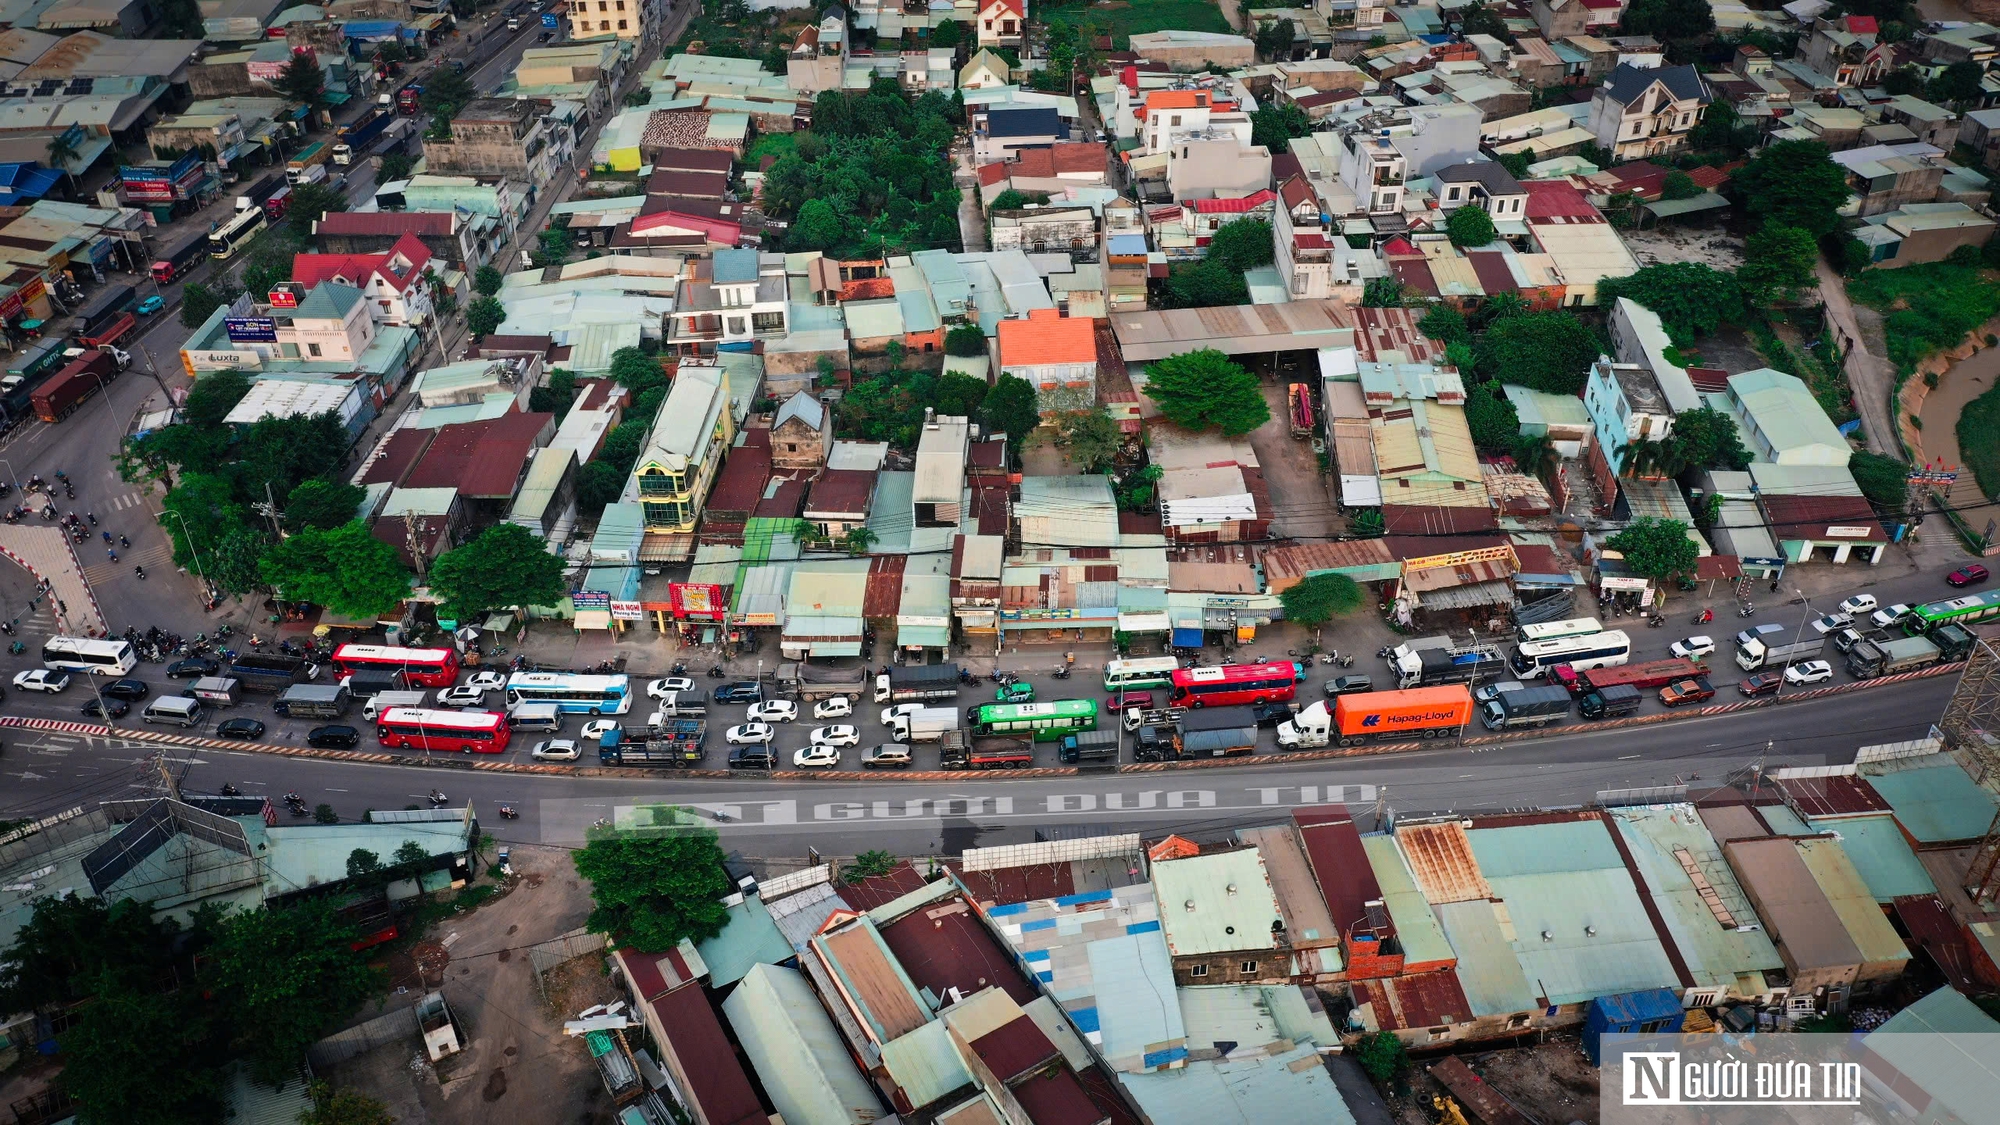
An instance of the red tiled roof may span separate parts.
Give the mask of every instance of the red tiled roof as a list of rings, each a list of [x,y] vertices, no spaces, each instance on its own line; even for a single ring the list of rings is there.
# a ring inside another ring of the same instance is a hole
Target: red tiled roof
[[[995,186],[1007,180],[1012,170],[1010,165],[1000,162],[992,162],[978,166],[977,172],[980,183],[984,186]]]
[[[1090,319],[1065,317],[1055,309],[1032,309],[1027,320],[1007,319],[999,321],[998,332],[1000,362],[1002,369],[1052,364],[1093,362],[1096,357],[1094,322]]]
[[[1028,1078],[1011,1091],[1034,1125],[1094,1125],[1103,1120],[1104,1114],[1094,1103],[1077,1077],[1065,1068]]]
[[[1707,190],[1713,191],[1728,183],[1731,177],[1728,169],[1705,165],[1688,170],[1687,174],[1697,185]]]
[[[359,288],[365,287],[373,277],[379,276],[399,294],[421,273],[431,257],[430,249],[413,233],[404,232],[388,252],[373,254],[297,254],[293,259],[292,279],[309,288],[327,280],[338,280]],[[392,268],[392,262],[408,263],[401,269]]]
[[[1851,15],[1844,17],[1846,29],[1849,33],[1859,35],[1874,35],[1879,34],[1879,26],[1877,18],[1872,16],[1860,16]]]
[[[1205,90],[1155,90],[1146,98],[1140,116],[1155,110],[1201,108],[1209,106],[1209,92]]]
[[[961,895],[927,904],[879,930],[883,939],[915,985],[942,997],[953,986],[968,995],[989,986],[999,986],[1021,1005],[1036,998],[1038,990],[1022,973],[1009,950],[1001,946],[976,916],[977,907]]]
[[[727,172],[707,171],[683,171],[671,169],[657,169],[645,182],[644,191],[647,195],[704,198],[720,200],[727,189],[728,177]]]
[[[1060,142],[1043,151],[1048,152],[1053,162],[1053,169],[1057,174],[1068,173],[1105,173],[1107,166],[1107,151],[1103,145],[1081,142]]]
[[[1025,10],[1023,0],[988,0],[979,10],[982,14],[986,11],[995,7],[1011,12],[1018,16],[1024,16]]]
[[[1032,1019],[1023,1015],[970,1042],[972,1049],[1002,1083],[1006,1083],[1053,1060],[1059,1054],[1055,1046]],[[1031,1113],[1031,1118],[1040,1125],[1041,1119]]]
[[[1601,213],[1591,205],[1580,190],[1566,180],[1532,180],[1522,182],[1522,186],[1527,193],[1526,217],[1529,222],[1571,219],[1589,219],[1602,220]]]
[[[1396,236],[1385,242],[1381,248],[1381,255],[1386,259],[1400,257],[1423,257],[1420,251],[1416,250],[1412,243],[1403,236]]]
[[[768,1119],[702,988],[690,984],[651,1001],[674,1056],[679,1059],[698,1118],[716,1125],[766,1125]]]
[[[314,234],[347,235],[387,235],[407,233],[434,236],[449,236],[454,228],[456,215],[451,212],[329,212],[314,224]]]
[[[1295,176],[1281,182],[1279,191],[1282,201],[1288,212],[1303,205],[1312,204],[1316,206],[1315,197],[1310,186],[1303,176]]]
[[[838,299],[842,302],[857,300],[887,298],[895,296],[894,280],[888,277],[854,278],[843,283]]]
[[[678,209],[668,209],[637,217],[628,226],[634,236],[675,229],[697,232],[711,242],[733,246],[741,239],[742,227],[739,222],[701,217]]]
[[[1392,272],[1401,284],[1427,296],[1436,297],[1441,294],[1427,261],[1420,257],[1407,259],[1394,259],[1389,262]]]
[[[411,427],[394,432],[384,446],[381,455],[371,464],[359,483],[364,484],[386,483],[400,485],[412,466],[431,444],[438,431]]]
[[[1194,212],[1203,214],[1246,213],[1267,203],[1273,203],[1276,199],[1276,194],[1269,189],[1262,189],[1247,196],[1230,199],[1212,198],[1192,201],[1191,205]]]
[[[496,418],[444,426],[405,480],[405,487],[452,487],[468,499],[511,499],[542,430],[554,422],[552,413],[511,413]]]

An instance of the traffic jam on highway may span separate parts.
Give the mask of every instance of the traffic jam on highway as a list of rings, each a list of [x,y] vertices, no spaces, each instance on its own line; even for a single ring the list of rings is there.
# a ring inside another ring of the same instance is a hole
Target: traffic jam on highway
[[[16,692],[43,693],[44,703],[11,710],[127,726],[161,726],[222,739],[426,755],[494,755],[513,760],[594,766],[740,770],[1005,769],[1045,766],[1097,767],[1462,737],[1633,715],[1654,699],[1662,709],[1761,697],[1914,671],[1963,659],[1975,641],[1970,625],[2000,615],[2000,590],[1917,605],[1882,605],[1865,593],[1795,625],[1758,623],[1732,635],[1693,633],[1672,643],[1668,658],[1632,660],[1632,636],[1592,618],[1523,625],[1507,646],[1434,635],[1383,648],[1384,672],[1335,674],[1313,692],[1310,659],[1186,665],[1176,656],[1114,658],[1102,669],[1102,696],[1072,688],[1069,665],[1033,681],[1002,673],[982,678],[953,664],[837,668],[785,662],[770,674],[736,680],[718,666],[699,682],[681,667],[652,680],[618,672],[478,667],[454,649],[351,644],[270,651],[253,637],[243,652],[205,646],[186,656],[148,635],[103,639],[52,637],[42,646],[41,665],[13,677]],[[137,677],[141,659],[164,664],[165,686]],[[74,711],[54,702],[68,693],[86,696]]]

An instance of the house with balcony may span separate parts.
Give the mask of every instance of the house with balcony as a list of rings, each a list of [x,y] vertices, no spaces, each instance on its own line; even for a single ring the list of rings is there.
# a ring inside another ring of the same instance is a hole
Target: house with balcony
[[[999,366],[1002,373],[1023,379],[1036,388],[1038,407],[1044,413],[1088,409],[1096,403],[1097,351],[1093,319],[1065,317],[1055,309],[1033,309],[1025,320],[1003,320],[998,323]]]
[[[710,355],[720,348],[740,351],[758,340],[784,337],[789,331],[789,301],[783,255],[771,255],[768,261],[754,249],[717,250],[707,261],[695,261],[691,275],[680,282],[668,329],[668,344],[682,355]]]
[[[1837,86],[1859,88],[1876,86],[1895,63],[1890,45],[1879,41],[1879,24],[1876,17],[1848,15],[1815,19],[1810,33],[1798,48],[1797,58],[1814,73],[1831,78]]]
[[[1352,196],[1357,213],[1371,215],[1395,215],[1403,211],[1406,179],[1431,174],[1446,166],[1477,157],[1480,150],[1482,114],[1476,107],[1461,103],[1430,106],[1375,108],[1339,120],[1334,131],[1338,180]]]
[[[1664,441],[1672,431],[1673,414],[1663,390],[1649,369],[1639,364],[1614,362],[1603,356],[1591,367],[1582,398],[1593,425],[1597,442],[1614,476],[1625,472],[1631,446],[1642,441]]]
[[[1439,168],[1432,177],[1436,183],[1436,197],[1440,210],[1446,214],[1463,206],[1474,206],[1486,211],[1496,224],[1510,222],[1518,224],[1524,220],[1527,192],[1500,163],[1486,160],[1468,160]]]
[[[1713,95],[1693,65],[1642,69],[1622,63],[1593,94],[1588,126],[1599,144],[1619,159],[1639,159],[1686,147],[1689,132],[1698,124]]]
[[[401,325],[420,325],[432,318],[433,296],[430,280],[431,251],[415,234],[404,233],[386,254],[297,254],[292,263],[292,283],[304,289],[332,280],[361,290],[371,318],[378,324]]]
[[[731,390],[727,369],[719,359],[682,359],[672,387],[654,419],[647,444],[634,466],[622,502],[638,504],[643,514],[646,558],[673,561],[693,556],[695,531],[704,503],[735,434],[735,420],[729,409]]]
[[[985,0],[979,9],[976,23],[977,41],[980,48],[992,48],[1007,47],[1019,49],[1023,46],[1026,21],[1026,0]]]

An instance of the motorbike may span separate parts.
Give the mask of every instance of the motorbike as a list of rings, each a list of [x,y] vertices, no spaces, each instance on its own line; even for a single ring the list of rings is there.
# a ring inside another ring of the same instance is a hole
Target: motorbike
[[[95,517],[94,513],[86,513],[87,522],[92,526],[96,526],[98,523],[97,517]]]
[[[432,808],[438,808],[442,807],[447,803],[448,799],[445,793],[440,790],[433,790],[428,796],[428,801]]]
[[[1344,668],[1350,668],[1354,666],[1355,657],[1351,654],[1347,654],[1339,657],[1337,661],[1338,666]]]
[[[122,534],[118,536],[119,544],[121,548],[129,549],[131,545],[128,537]]]
[[[498,810],[499,816],[503,819],[518,819],[518,813],[511,804],[502,804]]]
[[[1068,680],[1072,673],[1067,665],[1057,667],[1051,674],[1054,679],[1061,680]]]
[[[714,665],[707,671],[707,677],[717,679],[725,678],[727,674],[726,670],[720,665]]]
[[[232,797],[240,795],[240,790],[232,784],[225,783],[221,788],[220,793],[223,796],[227,796]]]
[[[686,677],[687,673],[687,665],[683,662],[676,662],[672,667],[669,674],[674,677]]]
[[[16,626],[11,622],[0,622],[0,634],[11,636],[16,633]]]
[[[1394,646],[1386,645],[1379,649],[1376,655],[1379,658],[1386,659],[1393,655],[1394,650]]]
[[[11,643],[8,647],[8,652],[13,655],[18,655],[26,651],[26,645],[18,640]]]
[[[1655,614],[1648,617],[1648,627],[1655,628],[1663,627],[1666,622],[1663,615]]]
[[[959,683],[967,685],[975,685],[979,682],[979,678],[969,670],[964,668],[960,668],[958,674]]]
[[[290,812],[295,817],[303,818],[311,815],[311,812],[304,803],[290,805]]]
[[[1738,612],[1739,617],[1747,618],[1753,616],[1755,611],[1754,605],[1750,603],[1745,603],[1739,607]]]

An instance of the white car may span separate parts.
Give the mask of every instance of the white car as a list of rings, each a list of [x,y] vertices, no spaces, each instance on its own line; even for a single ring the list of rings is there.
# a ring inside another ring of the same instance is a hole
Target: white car
[[[647,688],[647,696],[654,698],[663,698],[669,693],[693,690],[694,684],[693,679],[685,677],[669,677],[650,680]]]
[[[1886,629],[1893,627],[1905,616],[1911,612],[1912,608],[1909,604],[1898,603],[1885,608],[1877,610],[1871,615],[1870,620],[1876,627]]]
[[[1840,612],[1850,617],[1875,610],[1878,604],[1877,600],[1873,595],[1865,594],[1858,594],[1849,597],[1841,602],[1838,608]]]
[[[442,689],[436,694],[439,707],[466,707],[482,705],[486,693],[485,689],[469,684]]]
[[[12,682],[15,689],[38,691],[52,694],[61,692],[69,686],[70,678],[66,672],[46,669],[31,669],[17,674]]]
[[[851,699],[846,696],[835,696],[814,705],[813,717],[820,720],[851,717],[854,713]]]
[[[1822,637],[1852,625],[1852,618],[1844,613],[1833,613],[1814,619],[1810,624],[1816,635]]]
[[[838,747],[822,744],[816,744],[796,750],[793,758],[795,768],[837,768],[840,762],[841,753]]]
[[[790,700],[767,700],[750,706],[746,716],[750,721],[768,723],[795,721],[798,715],[798,704]]]
[[[1832,678],[1833,669],[1829,662],[1821,660],[1811,660],[1792,665],[1785,670],[1784,677],[1786,682],[1795,685],[1803,685],[1823,682]]]
[[[923,704],[907,703],[884,708],[881,712],[881,724],[886,727],[891,725],[895,717],[912,713],[925,709]]]
[[[751,722],[731,727],[726,732],[726,741],[730,744],[738,745],[749,744],[768,744],[774,736],[774,730],[769,724],[761,722]]]
[[[619,728],[619,724],[616,720],[606,719],[597,719],[585,723],[581,729],[580,736],[587,739],[601,739],[603,735]]]
[[[858,727],[850,725],[831,725],[815,728],[810,735],[810,743],[817,746],[846,747],[858,745],[859,741]]]
[[[581,752],[576,742],[569,739],[552,739],[538,742],[531,752],[531,758],[541,761],[575,761],[581,757]]]
[[[1697,635],[1676,642],[1670,646],[1670,651],[1673,656],[1688,660],[1699,660],[1713,653],[1716,647],[1715,643],[1711,637],[1704,635]]]
[[[507,674],[499,671],[486,670],[472,673],[462,686],[470,688],[477,688],[483,691],[501,690],[506,686]]]

